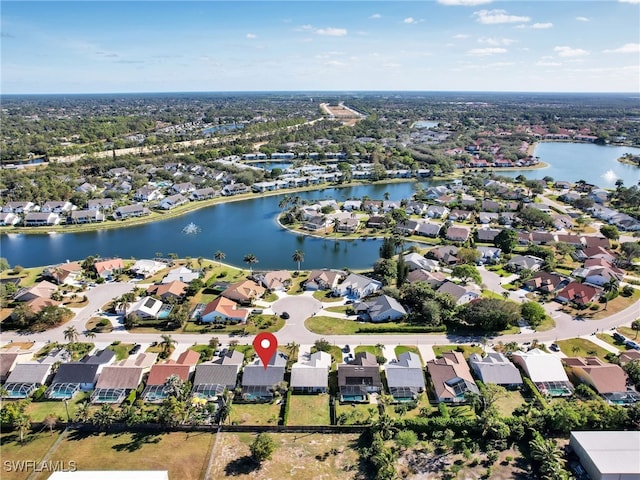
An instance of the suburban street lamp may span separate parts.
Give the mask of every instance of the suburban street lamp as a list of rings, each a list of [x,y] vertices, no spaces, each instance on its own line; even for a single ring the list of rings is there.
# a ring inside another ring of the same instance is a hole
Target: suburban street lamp
[[[67,423],[70,423],[70,418],[68,406],[68,399],[65,399],[64,402],[66,412],[67,416]]]

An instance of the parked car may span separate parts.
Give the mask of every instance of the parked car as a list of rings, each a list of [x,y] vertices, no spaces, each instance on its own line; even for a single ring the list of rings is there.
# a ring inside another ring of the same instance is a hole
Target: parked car
[[[345,353],[349,353],[351,350],[349,345],[348,344],[343,348],[343,352]]]
[[[559,346],[555,343],[554,343],[549,346],[550,350],[557,352],[561,351],[560,350]]]
[[[280,316],[281,316],[282,319],[286,319],[285,320],[290,318],[290,314],[289,316],[288,312],[284,311],[285,312],[282,312]]]
[[[626,340],[626,338],[622,335],[619,333],[616,332],[612,335],[614,339],[620,342],[625,342]]]
[[[131,354],[135,354],[139,352],[141,347],[141,345],[136,343],[131,349],[129,353]]]

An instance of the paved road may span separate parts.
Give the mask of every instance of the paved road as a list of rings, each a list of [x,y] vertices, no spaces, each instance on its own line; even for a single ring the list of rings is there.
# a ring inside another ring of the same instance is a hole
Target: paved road
[[[337,345],[381,344],[391,346],[402,344],[429,345],[457,343],[471,343],[481,341],[481,337],[464,337],[450,334],[372,335],[321,335],[310,332],[304,326],[304,320],[313,314],[319,312],[320,302],[307,295],[280,298],[274,303],[272,309],[277,312],[287,311],[290,316],[285,327],[276,334],[281,345],[291,342],[295,342],[301,345],[311,345],[320,338],[324,338]],[[591,320],[577,319],[556,310],[560,306],[552,302],[545,305],[556,322],[556,328],[545,332],[531,332],[494,337],[495,341],[500,340],[506,343],[512,341],[522,343],[536,339],[541,342],[590,335],[597,329],[603,331],[621,325],[629,324],[640,316],[640,300],[626,309],[601,320]],[[13,332],[1,332],[0,337],[1,342],[31,340],[40,344],[49,341],[64,341],[64,329],[73,324],[81,333],[85,328],[86,321],[94,315],[96,311],[113,298],[133,289],[135,285],[126,283],[111,283],[98,286],[87,292],[89,304],[78,312],[72,321],[60,327],[45,332],[24,335]],[[115,340],[146,345],[161,339],[159,334],[132,333],[122,330],[115,330],[110,333],[98,334],[94,341],[97,345],[107,345]],[[238,337],[216,334],[209,335],[172,333],[172,336],[181,344],[207,343],[211,336],[217,336],[223,344],[228,344],[230,340],[238,340],[242,343],[251,343],[254,336]],[[485,270],[482,272],[484,283],[499,281],[499,276]],[[499,292],[498,285],[492,286]],[[324,305],[338,305],[338,302]]]

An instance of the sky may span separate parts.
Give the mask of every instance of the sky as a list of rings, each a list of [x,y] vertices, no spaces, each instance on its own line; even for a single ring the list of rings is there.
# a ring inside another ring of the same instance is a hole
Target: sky
[[[118,1],[42,2],[2,0],[0,8],[1,55],[0,86],[2,94],[218,91],[513,91],[540,92],[640,92],[640,0],[504,1],[480,0],[348,1]]]

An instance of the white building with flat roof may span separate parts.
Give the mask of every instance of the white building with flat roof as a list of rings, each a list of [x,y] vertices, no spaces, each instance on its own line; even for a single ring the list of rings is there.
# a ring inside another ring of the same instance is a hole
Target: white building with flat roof
[[[588,474],[591,480],[640,480],[640,431],[575,431],[570,434],[570,445],[580,460],[581,464]]]

